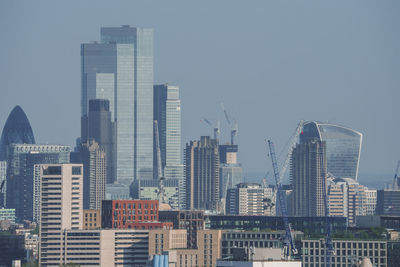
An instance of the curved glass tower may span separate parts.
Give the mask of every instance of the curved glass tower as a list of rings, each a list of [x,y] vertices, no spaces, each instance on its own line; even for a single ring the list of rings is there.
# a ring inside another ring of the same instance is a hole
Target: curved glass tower
[[[350,178],[357,180],[360,155],[362,143],[362,134],[349,128],[334,124],[312,121],[304,123],[302,132],[300,136],[300,143],[304,143],[311,139],[316,139],[327,142],[326,143],[327,170],[334,176],[340,178]]]
[[[35,140],[34,137],[33,132],[28,119],[25,113],[20,106],[16,105],[13,109],[10,114],[5,124],[3,129],[2,134],[0,141],[0,161],[7,160],[7,149],[8,145],[13,144],[35,144]]]

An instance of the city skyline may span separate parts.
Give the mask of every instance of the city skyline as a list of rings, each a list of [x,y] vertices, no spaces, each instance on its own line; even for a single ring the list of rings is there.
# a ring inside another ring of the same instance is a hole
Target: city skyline
[[[299,119],[327,121],[345,125],[362,133],[364,137],[361,154],[359,181],[363,182],[362,172],[392,174],[398,159],[399,142],[395,138],[400,126],[397,122],[395,99],[399,96],[397,71],[398,54],[393,50],[400,40],[393,35],[394,26],[399,19],[394,17],[399,4],[387,4],[378,9],[371,2],[360,7],[353,3],[349,10],[360,8],[356,21],[351,20],[352,12],[341,10],[339,5],[318,3],[314,7],[318,12],[312,13],[310,19],[304,18],[311,13],[304,9],[305,14],[297,14],[286,4],[263,4],[259,12],[252,7],[239,11],[241,4],[232,4],[232,14],[244,19],[254,12],[254,18],[240,26],[229,16],[226,22],[216,21],[217,15],[224,4],[216,4],[215,9],[204,13],[209,22],[205,22],[205,27],[215,23],[215,27],[206,32],[198,25],[202,17],[189,12],[181,15],[185,18],[192,14],[193,20],[188,20],[188,26],[177,27],[177,20],[163,24],[155,18],[159,11],[148,4],[137,4],[147,12],[155,13],[150,19],[138,13],[135,19],[106,17],[101,9],[91,22],[83,23],[83,13],[78,12],[76,21],[67,26],[65,17],[56,18],[57,11],[47,16],[55,21],[55,27],[61,23],[67,30],[61,34],[40,20],[33,20],[31,27],[14,21],[27,12],[30,8],[39,12],[40,6],[19,6],[6,2],[3,9],[0,28],[8,40],[20,40],[12,30],[25,33],[27,38],[33,38],[28,31],[32,26],[38,27],[34,39],[39,44],[33,44],[30,50],[20,50],[20,44],[13,46],[4,42],[1,56],[5,59],[0,64],[0,74],[5,86],[0,108],[0,124],[4,125],[6,119],[13,106],[22,105],[32,124],[37,143],[53,143],[73,145],[75,138],[79,136],[79,44],[98,39],[98,28],[128,24],[134,27],[152,27],[155,31],[155,84],[167,82],[179,86],[182,92],[182,143],[202,135],[212,135],[211,130],[199,121],[202,116],[213,120],[220,119],[223,123],[222,135],[224,143],[229,140],[229,129],[218,104],[223,101],[229,112],[239,123],[238,143],[240,148],[239,158],[245,173],[250,171],[265,172],[271,167],[266,157],[267,150],[263,140],[270,137],[276,141],[278,149],[285,144]],[[56,64],[50,59],[45,59],[46,64],[53,67],[29,71],[28,66],[46,51],[51,55],[55,52],[52,47],[38,47],[46,42],[66,51],[59,55],[64,66]],[[237,45],[231,42],[235,31],[227,27],[230,23],[242,30],[256,21],[267,28],[261,29],[257,24],[254,30],[241,31],[251,44],[238,40]],[[183,59],[196,48],[206,51],[193,56],[194,63]],[[240,77],[229,65],[234,65],[236,55],[240,64],[235,64],[244,75]],[[270,13],[274,10],[289,12],[282,19]],[[325,34],[320,32],[321,28],[313,23],[313,19],[321,19],[320,23],[327,29]],[[291,15],[302,19],[298,27],[293,20],[283,21]],[[249,52],[248,58],[234,52],[241,47]],[[54,100],[42,105],[36,105],[45,95]],[[190,27],[204,35],[205,39],[200,39],[190,31]],[[341,24],[332,21],[336,14],[344,18]],[[15,79],[17,70],[29,79]],[[55,79],[62,80],[65,84],[50,86]],[[53,116],[58,116],[61,120],[48,126],[46,122],[55,120]],[[375,12],[375,19],[367,18],[368,12]],[[174,4],[163,6],[172,13]],[[276,33],[277,29],[287,31],[287,35]],[[253,63],[255,64],[247,70],[242,66]],[[330,44],[333,40],[337,41],[338,49]],[[18,55],[12,60],[8,54],[16,54],[16,50]],[[300,40],[294,46],[289,43],[295,40]],[[24,80],[32,79],[29,87]],[[239,93],[244,87],[248,94]],[[82,29],[74,32],[79,23]],[[206,7],[196,6],[201,12]],[[52,32],[53,36],[47,36],[46,31]],[[355,32],[358,39],[350,38]],[[275,27],[266,22],[276,22]],[[305,39],[295,39],[304,34]],[[326,6],[334,9],[326,12]],[[264,20],[265,13],[271,16]],[[45,41],[37,36],[46,36]],[[299,28],[309,26],[310,30]],[[222,37],[216,34],[222,30]],[[104,3],[100,7],[110,7]],[[276,44],[284,44],[283,49]],[[213,91],[213,99],[208,98]],[[315,47],[311,41],[317,41]]]

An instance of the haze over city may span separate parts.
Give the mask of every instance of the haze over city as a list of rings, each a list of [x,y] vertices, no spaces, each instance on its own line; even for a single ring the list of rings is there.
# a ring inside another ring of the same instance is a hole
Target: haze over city
[[[238,122],[239,157],[245,172],[265,173],[270,167],[264,138],[274,139],[278,149],[285,144],[301,119],[327,121],[347,126],[363,133],[359,180],[363,182],[363,174],[373,179],[390,179],[400,154],[398,107],[400,76],[400,38],[398,34],[400,3],[396,1],[331,1],[327,2],[311,1],[201,1],[197,2],[175,1],[120,1],[116,3],[108,1],[5,1],[0,4],[0,30],[1,34],[0,65],[1,94],[0,103],[0,124],[2,128],[11,109],[16,105],[22,105],[31,123],[37,143],[56,143],[73,145],[80,132],[80,44],[99,40],[100,27],[127,25],[135,27],[150,27],[154,29],[154,82],[167,83],[180,86],[182,103],[182,143],[202,135],[212,135],[212,129],[200,121],[203,116],[212,121],[221,120],[223,142],[229,141],[229,129],[220,106],[223,101],[232,119]]]

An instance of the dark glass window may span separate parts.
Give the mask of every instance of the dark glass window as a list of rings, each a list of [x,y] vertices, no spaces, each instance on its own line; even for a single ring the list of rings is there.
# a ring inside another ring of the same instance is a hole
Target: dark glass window
[[[60,175],[62,174],[61,167],[62,166],[49,166],[43,170],[43,174],[46,175]]]
[[[72,167],[72,174],[75,175],[80,175],[81,173],[81,167],[79,166],[74,166],[76,167]]]

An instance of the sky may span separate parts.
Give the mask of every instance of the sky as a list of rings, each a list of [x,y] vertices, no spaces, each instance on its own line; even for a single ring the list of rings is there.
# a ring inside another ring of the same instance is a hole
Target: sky
[[[363,133],[363,141],[359,174],[376,174],[376,180],[380,175],[393,173],[400,156],[400,125],[399,110],[400,88],[400,0],[378,1],[367,0],[309,1],[278,0],[274,1],[234,1],[230,0],[204,1],[128,1],[70,0],[29,1],[1,0],[0,5],[0,130],[14,105],[20,105],[29,117],[37,143],[73,144],[80,133],[80,44],[100,40],[100,27],[125,25],[154,28],[154,83],[167,83],[180,86],[182,103],[182,142],[197,139],[202,135],[212,135],[212,129],[201,121],[202,116],[213,121],[221,120],[223,142],[229,141],[229,127],[224,118],[220,103],[224,103],[231,118],[237,121],[239,128],[238,136],[239,158],[245,172],[265,172],[272,168],[264,139],[273,139],[277,152],[287,142],[300,120],[312,120],[327,121],[347,126]]]

